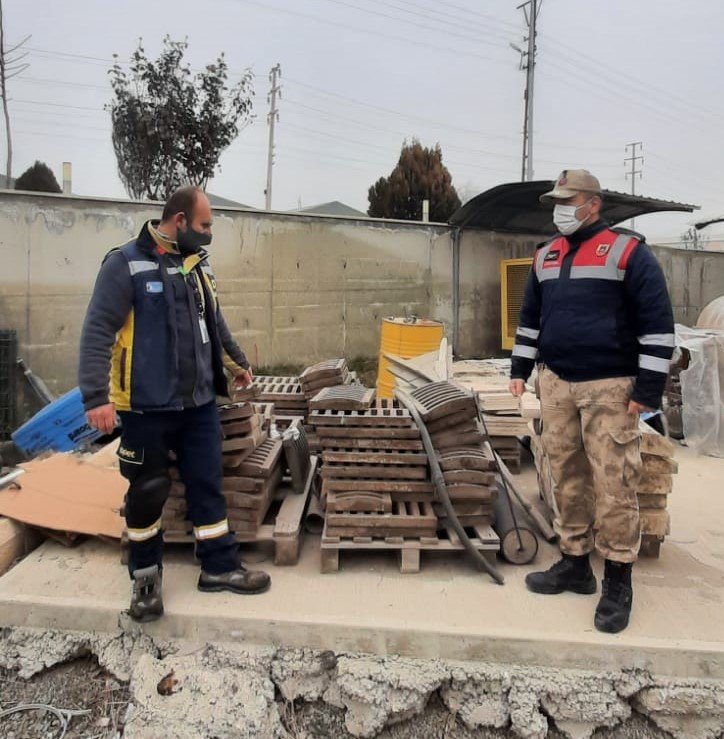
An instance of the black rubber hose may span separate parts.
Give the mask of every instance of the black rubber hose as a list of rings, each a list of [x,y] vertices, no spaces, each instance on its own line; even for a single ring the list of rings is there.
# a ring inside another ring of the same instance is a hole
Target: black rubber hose
[[[484,558],[473,545],[458,518],[448,494],[443,474],[436,456],[436,452],[425,424],[415,406],[412,398],[403,391],[396,390],[395,395],[411,415],[419,429],[421,436],[430,464],[432,484],[439,502],[443,505],[448,519],[464,547],[478,567],[484,570],[500,585],[504,584],[504,578],[500,572]]]

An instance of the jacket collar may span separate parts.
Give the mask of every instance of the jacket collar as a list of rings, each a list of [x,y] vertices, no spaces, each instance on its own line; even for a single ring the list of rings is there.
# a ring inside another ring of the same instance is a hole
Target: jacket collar
[[[579,229],[569,236],[565,237],[572,247],[578,247],[580,244],[601,232],[609,228],[609,224],[602,219],[598,219],[597,221],[584,227]]]
[[[166,243],[159,235],[157,228],[161,220],[153,219],[144,223],[136,240],[137,245],[150,253],[155,253],[156,255],[169,254],[175,254],[184,257],[184,264],[187,262],[197,264],[204,261],[208,258],[208,252],[201,248],[197,253],[189,255],[181,255],[176,248],[176,243],[170,241]],[[189,271],[194,267],[189,267]]]

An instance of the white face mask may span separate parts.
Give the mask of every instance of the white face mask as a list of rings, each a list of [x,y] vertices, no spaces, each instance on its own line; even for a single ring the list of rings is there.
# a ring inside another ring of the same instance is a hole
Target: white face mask
[[[591,202],[592,198],[579,206],[569,205],[562,205],[558,204],[554,206],[553,215],[553,221],[559,232],[563,235],[570,235],[580,228],[585,220],[578,219],[576,215],[577,210]]]

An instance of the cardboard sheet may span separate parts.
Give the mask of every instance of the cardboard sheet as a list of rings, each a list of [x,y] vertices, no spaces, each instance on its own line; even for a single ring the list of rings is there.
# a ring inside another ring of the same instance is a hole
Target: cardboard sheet
[[[123,525],[123,521],[119,514],[127,484],[117,470],[85,462],[70,454],[55,454],[50,457],[21,465],[27,472],[16,480],[16,485],[0,491],[0,515],[31,525],[59,531],[116,538],[120,539]]]

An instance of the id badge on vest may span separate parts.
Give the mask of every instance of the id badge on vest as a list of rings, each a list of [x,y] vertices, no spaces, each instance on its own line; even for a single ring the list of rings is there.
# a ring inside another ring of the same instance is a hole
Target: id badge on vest
[[[199,323],[201,338],[203,344],[207,344],[210,339],[206,322],[204,315],[199,316]]]

